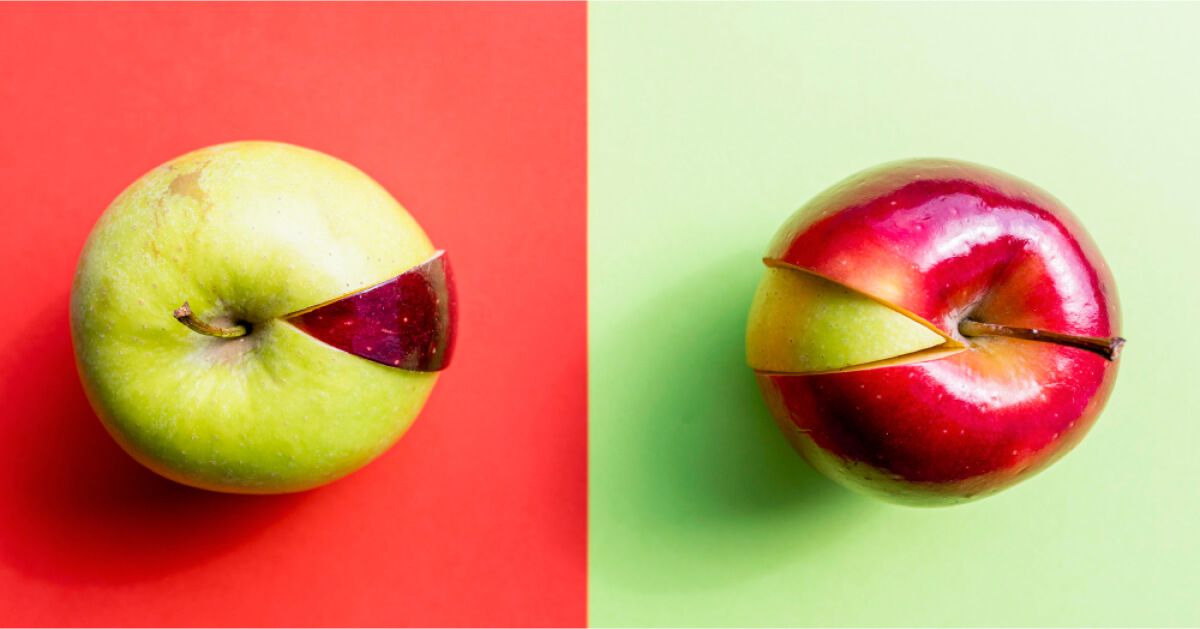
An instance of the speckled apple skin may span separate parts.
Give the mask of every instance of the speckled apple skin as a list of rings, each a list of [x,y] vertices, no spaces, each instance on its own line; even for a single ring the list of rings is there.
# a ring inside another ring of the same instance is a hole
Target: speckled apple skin
[[[118,196],[95,225],[82,253],[71,296],[71,331],[83,386],[105,427],[129,454],[157,473],[183,483],[212,490],[246,493],[292,492],[318,486],[355,471],[391,446],[414,421],[438,376],[386,367],[331,347],[279,318],[391,278],[429,259],[435,250],[418,224],[390,194],[359,169],[322,153],[280,143],[243,142],[210,147],[183,156],[147,173]],[[174,319],[171,312],[186,299],[199,318],[216,322],[249,321],[252,334],[233,341],[196,334]]]
[[[1118,365],[1090,352],[1052,344],[1001,338],[962,339],[957,328],[961,318],[1103,338],[1119,334],[1118,302],[1111,274],[1094,244],[1064,206],[1044,191],[1007,174],[965,162],[925,159],[886,164],[850,177],[814,199],[785,223],[765,255],[853,287],[925,319],[946,334],[970,346],[959,354],[914,364],[823,375],[758,375],[760,386],[775,417],[801,454],[820,471],[849,487],[895,501],[916,504],[952,504],[994,493],[1038,472],[1075,446],[1094,423],[1113,387]]]
[[[380,284],[287,317],[287,321],[333,347],[387,366],[413,371],[441,371],[449,365],[454,347],[457,313],[457,303],[452,272],[446,252],[438,252],[432,259]]]

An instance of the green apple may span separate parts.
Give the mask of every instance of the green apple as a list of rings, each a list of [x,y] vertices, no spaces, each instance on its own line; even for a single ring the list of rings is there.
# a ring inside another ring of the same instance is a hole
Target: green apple
[[[83,249],[71,295],[71,328],[79,372],[90,401],[110,435],[135,459],[165,477],[200,488],[239,493],[295,492],[324,484],[356,470],[389,448],[414,421],[437,380],[437,373],[394,368],[323,342],[286,319],[290,315],[385,282],[431,259],[435,250],[419,225],[386,190],[354,166],[319,152],[281,143],[241,142],[200,149],[157,167],[130,185],[101,216]]]

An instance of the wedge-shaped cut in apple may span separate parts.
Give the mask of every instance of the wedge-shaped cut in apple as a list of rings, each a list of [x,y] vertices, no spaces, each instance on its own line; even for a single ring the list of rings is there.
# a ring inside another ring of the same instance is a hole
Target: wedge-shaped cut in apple
[[[754,370],[766,373],[811,374],[886,365],[911,360],[920,360],[963,349],[961,344],[947,337],[928,324],[881,301],[815,274],[767,260],[767,270],[753,299],[747,336],[747,362]]]
[[[448,366],[453,352],[456,323],[456,304],[452,273],[445,253],[439,250],[432,258],[396,277],[365,289],[286,316],[285,320],[327,344],[360,357],[389,366],[412,371],[439,371]]]

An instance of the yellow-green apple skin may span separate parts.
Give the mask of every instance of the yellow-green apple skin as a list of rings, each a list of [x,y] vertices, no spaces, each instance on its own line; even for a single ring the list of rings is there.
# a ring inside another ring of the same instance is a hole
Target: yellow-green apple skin
[[[748,365],[760,372],[797,373],[829,372],[866,365],[946,345],[949,338],[889,306],[853,289],[802,270],[768,266],[752,301],[746,340]]]
[[[281,320],[281,316],[387,280],[427,260],[435,250],[419,225],[385,189],[357,168],[320,152],[274,142],[240,142],[209,147],[181,156],[147,173],[123,191],[98,220],[82,252],[71,295],[70,320],[78,368],[89,399],[107,430],[131,456],[161,475],[194,487],[236,493],[277,493],[304,490],[335,480],[365,465],[399,439],[419,413],[438,375],[391,368],[331,347]],[[235,340],[200,335],[174,319],[171,312],[186,300],[200,319],[215,323],[249,322],[251,333]]]

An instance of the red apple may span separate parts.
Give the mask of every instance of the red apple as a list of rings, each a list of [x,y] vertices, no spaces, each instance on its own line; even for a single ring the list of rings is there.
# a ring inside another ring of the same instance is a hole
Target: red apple
[[[770,269],[750,314],[747,354],[773,415],[800,453],[818,470],[848,487],[895,501],[916,504],[951,504],[994,493],[1042,470],[1077,444],[1095,421],[1111,391],[1117,371],[1119,309],[1112,276],[1091,239],[1061,203],[1030,183],[985,167],[957,161],[922,159],[886,164],[853,176],[824,192],[790,218],[772,241],[765,258]],[[897,318],[882,340],[872,339],[872,330],[838,328],[827,320],[849,312],[854,322]],[[838,307],[824,305],[835,289],[843,297]],[[850,350],[864,345],[871,349],[863,356]]]

